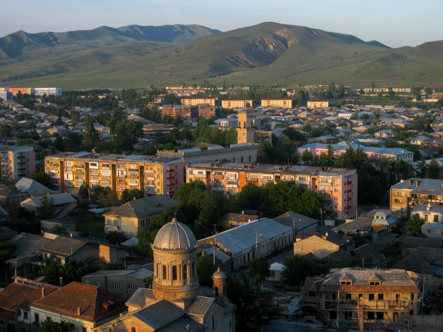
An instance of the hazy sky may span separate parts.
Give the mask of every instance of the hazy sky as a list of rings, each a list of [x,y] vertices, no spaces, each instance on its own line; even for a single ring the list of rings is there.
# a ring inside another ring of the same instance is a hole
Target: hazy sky
[[[48,31],[60,32],[91,29],[104,25],[112,27],[120,27],[133,24],[141,25],[198,24],[225,31],[257,24],[267,21],[322,29],[327,31],[351,34],[365,41],[376,40],[391,47],[414,46],[430,41],[443,40],[442,0],[374,0],[370,1],[350,0],[319,0],[315,1],[281,0],[266,1],[262,0],[226,0],[222,1],[204,0],[164,0],[160,1],[146,0],[57,0],[17,0],[4,2],[0,8],[0,37],[21,30],[32,33]]]

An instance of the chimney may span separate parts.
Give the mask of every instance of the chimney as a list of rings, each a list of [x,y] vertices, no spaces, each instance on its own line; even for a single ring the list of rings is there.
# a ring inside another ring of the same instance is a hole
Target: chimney
[[[81,309],[79,306],[77,309],[77,313],[80,317],[81,315]]]
[[[45,288],[44,286],[41,290],[42,295],[41,293],[42,297],[43,298],[44,298],[46,294],[45,293]]]
[[[63,277],[60,277],[60,287],[63,287],[64,285]]]
[[[409,179],[409,187],[413,186],[412,185],[412,179]]]
[[[416,180],[416,187],[419,187],[419,180]]]

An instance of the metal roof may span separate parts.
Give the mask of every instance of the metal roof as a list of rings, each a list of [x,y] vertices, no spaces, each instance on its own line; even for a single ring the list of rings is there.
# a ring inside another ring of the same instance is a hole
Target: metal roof
[[[207,297],[197,296],[195,300],[192,303],[186,310],[187,313],[193,315],[199,315],[204,316],[209,310],[213,304],[215,300],[215,298],[211,297]]]
[[[134,313],[133,316],[152,328],[154,330],[159,329],[171,323],[176,320],[185,315],[185,313],[182,309],[175,305],[165,300],[162,300]]]
[[[164,195],[155,195],[153,196],[147,197],[134,200],[127,202],[112,210],[102,215],[106,216],[112,216],[134,218],[143,218],[159,214],[166,209],[172,209],[178,206],[179,202],[176,200]]]
[[[217,242],[234,254],[239,253],[256,245],[256,239],[258,244],[268,241],[273,238],[282,234],[293,231],[291,227],[286,226],[268,218],[262,218],[226,231],[214,236]]]
[[[177,221],[174,216],[172,221],[163,226],[158,232],[153,243],[152,247],[156,249],[167,250],[176,250],[196,248],[197,244],[195,237],[191,230],[185,225]]]

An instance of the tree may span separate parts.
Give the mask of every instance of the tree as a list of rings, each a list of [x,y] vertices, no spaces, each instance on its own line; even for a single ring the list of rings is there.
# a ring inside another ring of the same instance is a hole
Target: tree
[[[418,237],[423,235],[422,234],[421,228],[425,221],[424,219],[420,218],[418,214],[414,214],[412,215],[411,215],[407,222],[407,227],[409,234],[409,235]]]
[[[260,206],[261,200],[261,198],[262,188],[259,187],[253,184],[248,184],[242,188],[240,193],[236,196],[241,205],[243,209],[255,209]]]
[[[212,277],[214,273],[217,269],[213,263],[210,259],[204,256],[200,256],[197,260],[197,271],[198,277],[200,284],[206,286],[210,287],[212,284]]]
[[[429,179],[437,179],[439,178],[439,174],[441,170],[441,168],[438,162],[433,158],[429,164],[426,176]]]
[[[38,214],[37,216],[41,219],[52,218],[56,211],[56,209],[54,203],[54,199],[43,196],[40,201],[40,206],[38,209]]]
[[[305,281],[306,277],[312,277],[320,274],[327,273],[328,267],[324,264],[317,258],[308,258],[304,256],[296,255],[294,256],[290,256],[285,259],[283,264],[285,268],[282,272],[282,281],[288,285],[298,287]]]
[[[246,273],[243,273],[238,276],[228,276],[227,281],[227,295],[231,302],[236,305],[236,314],[238,318],[237,322],[238,328],[237,330],[242,331],[246,330],[246,323],[251,321],[254,317],[256,319],[264,315],[275,315],[276,311],[276,305],[274,299],[274,292],[272,291],[263,290],[257,280]]]
[[[117,245],[128,240],[128,237],[122,232],[117,231],[113,230],[115,231],[110,231],[106,233],[106,239],[112,244],[117,244]]]
[[[41,171],[37,171],[32,175],[32,179],[36,181],[50,189],[52,188],[51,181],[48,174],[45,173],[44,170],[39,170]]]
[[[309,149],[305,149],[302,153],[301,158],[304,163],[310,163],[313,159],[313,157],[312,153]]]
[[[260,283],[264,282],[267,278],[271,276],[270,268],[270,264],[267,260],[259,258],[257,258],[252,261],[251,260],[249,267],[251,277],[252,276]]]
[[[72,323],[70,323],[62,321],[58,323],[53,321],[49,318],[48,318],[42,322],[38,330],[40,332],[73,332],[75,331],[74,326]]]
[[[98,140],[98,133],[95,129],[94,127],[95,119],[91,116],[87,116],[85,119],[85,131],[83,135],[83,144],[85,148],[87,151],[91,151],[95,146],[95,145]]]
[[[122,194],[121,198],[123,202],[126,202],[138,199],[142,197],[143,195],[141,191],[139,189],[135,188],[136,189],[125,189],[122,193]]]

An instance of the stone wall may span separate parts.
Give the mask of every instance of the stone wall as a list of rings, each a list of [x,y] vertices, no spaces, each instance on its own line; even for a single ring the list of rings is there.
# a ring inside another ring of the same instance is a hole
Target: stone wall
[[[409,316],[411,317],[412,327],[426,327],[441,328],[443,325],[443,315],[412,315],[414,316]]]

